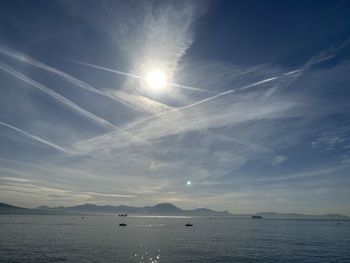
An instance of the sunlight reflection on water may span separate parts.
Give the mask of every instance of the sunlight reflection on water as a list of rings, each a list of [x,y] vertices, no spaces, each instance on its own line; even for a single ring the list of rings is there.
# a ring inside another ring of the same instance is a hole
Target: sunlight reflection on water
[[[161,262],[160,259],[161,256],[160,249],[155,249],[154,251],[146,250],[144,247],[143,243],[140,243],[139,248],[140,246],[140,250],[136,253],[134,253],[134,257],[132,261],[135,262],[144,263],[148,262],[149,263],[157,263]]]

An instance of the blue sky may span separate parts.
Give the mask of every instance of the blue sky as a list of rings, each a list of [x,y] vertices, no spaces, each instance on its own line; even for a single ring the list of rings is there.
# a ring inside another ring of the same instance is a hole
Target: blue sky
[[[148,205],[160,202],[171,202],[183,208],[205,207],[237,213],[248,213],[266,211],[312,213],[341,213],[350,215],[349,169],[350,162],[350,5],[347,1],[58,1],[2,1],[0,5],[0,201],[27,207],[69,205],[85,203],[108,204]],[[155,68],[164,70],[167,80],[165,87],[157,92],[149,87],[145,78]]]

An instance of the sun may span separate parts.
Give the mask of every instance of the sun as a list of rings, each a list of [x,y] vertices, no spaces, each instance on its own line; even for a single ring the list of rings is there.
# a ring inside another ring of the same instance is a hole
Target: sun
[[[151,71],[146,75],[146,80],[148,87],[154,90],[160,90],[164,89],[167,83],[167,79],[166,75],[164,71],[160,69],[155,69]]]

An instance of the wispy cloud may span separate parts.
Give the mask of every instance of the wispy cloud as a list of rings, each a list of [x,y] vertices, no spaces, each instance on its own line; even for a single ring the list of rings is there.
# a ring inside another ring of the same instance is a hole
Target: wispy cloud
[[[275,157],[271,162],[271,166],[275,166],[289,159],[285,156],[284,156],[279,155]]]

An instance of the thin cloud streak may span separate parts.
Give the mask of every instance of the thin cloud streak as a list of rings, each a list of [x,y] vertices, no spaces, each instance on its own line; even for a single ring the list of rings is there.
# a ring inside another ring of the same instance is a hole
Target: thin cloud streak
[[[19,194],[31,194],[34,196],[48,196],[48,197],[52,196],[56,199],[65,198],[69,197],[69,200],[73,201],[82,197],[86,200],[98,197],[113,198],[133,198],[137,197],[136,195],[122,194],[115,194],[94,192],[82,191],[74,191],[66,190],[59,188],[44,186],[37,184],[33,181],[27,182],[20,182],[17,180],[7,180],[5,177],[5,181],[9,181],[0,186],[0,189],[3,191],[11,192]],[[0,180],[4,178],[0,178]]]
[[[19,182],[23,182],[21,183],[26,182],[30,182],[32,181],[24,178],[14,177],[0,177],[0,180],[12,181]]]
[[[110,91],[114,94],[112,95],[115,96],[121,99],[126,101],[131,104],[135,105],[135,106],[140,108],[143,110],[148,112],[152,114],[156,114],[164,111],[168,111],[174,109],[174,107],[168,105],[141,95],[134,94],[121,91]]]
[[[50,147],[63,152],[68,153],[73,153],[71,151],[57,145],[53,143],[39,137],[25,131],[14,126],[1,121],[0,120],[0,125],[4,126],[8,128],[16,131],[34,140],[44,144]],[[73,152],[75,153],[77,152]]]

